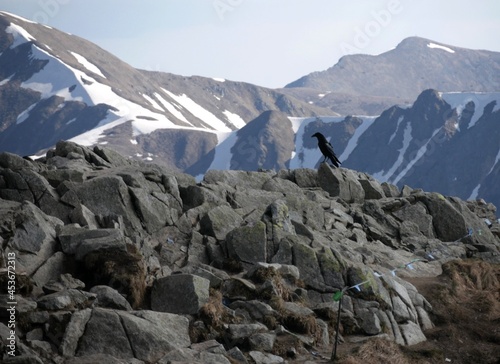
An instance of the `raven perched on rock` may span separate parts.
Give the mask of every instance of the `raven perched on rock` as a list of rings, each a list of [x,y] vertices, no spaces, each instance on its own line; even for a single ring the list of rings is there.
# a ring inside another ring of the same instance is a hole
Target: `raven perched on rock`
[[[324,135],[318,132],[314,134],[313,133],[312,137],[316,137],[318,140],[318,146],[325,158],[323,161],[324,163],[328,158],[332,162],[335,167],[340,167],[341,162],[339,160],[335,154],[335,153],[332,146],[326,139]]]

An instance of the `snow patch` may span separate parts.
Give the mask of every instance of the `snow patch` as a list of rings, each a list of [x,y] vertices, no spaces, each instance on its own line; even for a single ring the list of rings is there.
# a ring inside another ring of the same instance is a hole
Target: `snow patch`
[[[394,132],[391,136],[389,140],[389,143],[387,144],[390,144],[396,135],[399,129],[401,123],[404,119],[404,116],[402,116],[398,119],[396,128]]]
[[[177,108],[162,97],[159,93],[154,93],[155,96],[166,109],[168,111],[175,117],[179,120],[184,122],[190,125],[192,125],[183,115]],[[166,93],[167,91],[163,89]]]
[[[201,120],[216,131],[225,132],[230,132],[231,130],[226,124],[209,111],[204,108],[195,102],[191,99],[185,94],[180,95],[176,95],[172,93],[167,90],[163,89],[169,96],[181,105],[188,111],[196,117]]]
[[[467,93],[459,92],[449,92],[447,93],[439,93],[440,97],[450,105],[452,109],[457,109],[458,114],[460,115],[464,109],[467,103],[472,101],[475,106],[475,111],[467,128],[472,128],[483,114],[484,107],[493,101],[497,101],[493,111],[494,112],[500,109],[500,92],[488,92],[484,93],[476,92]]]
[[[10,83],[10,81],[14,75],[14,74],[5,79],[1,81],[0,82],[0,86],[2,86],[8,83],[9,81]]]
[[[4,11],[0,11],[1,16],[2,15],[5,14],[9,16],[17,19],[28,23],[37,24],[37,23],[28,19],[22,17],[15,14]]]
[[[237,131],[233,131],[229,132],[217,132],[218,143],[215,149],[215,155],[213,160],[208,170],[229,170],[231,162],[232,156],[231,150],[235,144],[237,140]],[[203,173],[195,177],[197,182],[200,182],[203,178]]]
[[[490,174],[493,170],[496,165],[500,160],[500,148],[495,159],[494,163],[493,163],[491,168],[487,174],[486,175],[486,176]]]
[[[352,137],[350,138],[348,143],[343,153],[339,156],[339,160],[342,162],[348,159],[348,158],[355,148],[357,147],[358,141],[362,134],[374,123],[378,116],[365,116],[362,123],[356,130]]]
[[[215,81],[220,82],[224,82],[227,81],[223,78],[211,78]]]
[[[237,114],[231,112],[227,110],[226,109],[223,113],[226,117],[230,123],[232,123],[235,127],[239,129],[245,126],[246,124],[244,120]]]
[[[5,28],[5,32],[11,34],[14,38],[13,42],[10,47],[12,49],[20,45],[21,44],[31,41],[35,41],[36,39],[23,28],[18,25],[12,23],[7,27]]]
[[[31,111],[37,104],[38,103],[35,103],[31,105],[25,110],[18,115],[16,122],[16,124],[20,124],[26,120],[29,116]]]
[[[479,190],[481,186],[481,184],[478,184],[473,190],[471,193],[471,194],[467,200],[476,200],[478,196]]]
[[[131,144],[135,145],[139,144],[138,143],[136,139],[130,139]]]
[[[84,66],[87,70],[104,78],[106,78],[103,74],[99,68],[90,62],[84,57],[74,52],[68,52],[71,54],[75,57],[78,62]]]
[[[154,99],[149,96],[145,94],[142,94],[143,97],[156,109],[163,112],[164,110]]]
[[[381,182],[386,181],[398,170],[405,160],[404,156],[409,146],[412,139],[411,132],[412,134],[412,128],[410,123],[407,123],[404,132],[403,140],[403,144],[402,148],[398,150],[399,152],[398,158],[388,171],[384,173],[381,171],[373,174],[373,177]]]
[[[451,48],[440,45],[433,43],[428,43],[427,46],[429,48],[436,49],[440,49],[450,53],[454,53],[456,52],[452,49]]]

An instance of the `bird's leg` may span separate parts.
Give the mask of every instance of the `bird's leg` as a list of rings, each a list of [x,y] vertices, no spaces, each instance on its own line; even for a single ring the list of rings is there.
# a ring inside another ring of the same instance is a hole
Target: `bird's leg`
[[[327,158],[326,155],[322,163],[325,163]]]

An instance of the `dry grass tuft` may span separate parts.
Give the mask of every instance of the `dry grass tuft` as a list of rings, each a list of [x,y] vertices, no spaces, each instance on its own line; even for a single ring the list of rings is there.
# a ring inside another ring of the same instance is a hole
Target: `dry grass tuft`
[[[356,352],[339,361],[339,364],[406,364],[410,364],[414,362],[409,361],[399,346],[394,342],[382,339],[374,339],[368,341],[357,349]]]
[[[128,300],[134,309],[139,308],[143,303],[146,290],[146,270],[144,261],[142,256],[134,245],[127,244],[127,252],[105,251],[93,252],[87,255],[84,259],[84,264],[88,275],[90,275],[91,286],[99,284],[105,284],[114,288],[120,292],[126,295]]]
[[[222,300],[222,294],[219,290],[210,289],[210,295],[209,300],[206,304],[201,307],[199,314],[200,318],[204,321],[207,326],[210,326],[217,330],[223,327],[226,312],[223,305]]]

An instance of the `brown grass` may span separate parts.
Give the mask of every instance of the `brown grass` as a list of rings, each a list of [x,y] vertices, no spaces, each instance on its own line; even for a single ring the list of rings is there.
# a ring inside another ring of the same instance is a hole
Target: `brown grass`
[[[409,361],[401,349],[400,346],[393,342],[382,339],[374,339],[368,341],[355,350],[355,352],[345,358],[338,361],[339,364],[411,364],[414,362]]]
[[[441,363],[447,358],[458,364],[495,364],[500,362],[500,266],[477,260],[457,260],[443,264],[443,274],[439,277],[428,279],[415,279],[411,281],[429,301],[433,307],[432,319],[436,327],[426,332],[427,341],[414,347],[410,348],[411,354],[426,358],[428,363]]]
[[[145,281],[146,275],[146,270],[142,255],[134,245],[127,244],[127,252],[105,251],[94,252],[87,255],[84,259],[85,267],[88,275],[90,275],[91,286],[99,284],[105,284],[110,286],[125,294],[129,302],[134,309],[139,308],[143,303],[146,290],[146,285]]]

